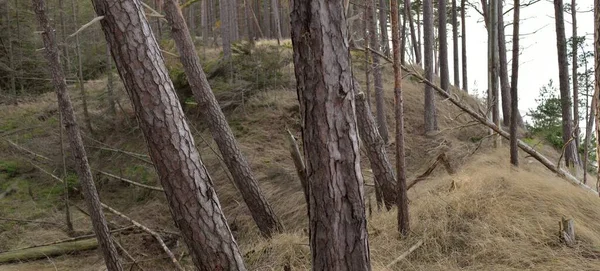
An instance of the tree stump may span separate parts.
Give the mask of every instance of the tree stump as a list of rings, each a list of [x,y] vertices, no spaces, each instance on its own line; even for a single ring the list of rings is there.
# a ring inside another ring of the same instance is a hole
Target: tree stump
[[[559,225],[559,236],[560,240],[566,244],[567,246],[572,247],[575,243],[576,242],[575,237],[574,220],[572,219],[567,219],[563,217],[560,222]]]

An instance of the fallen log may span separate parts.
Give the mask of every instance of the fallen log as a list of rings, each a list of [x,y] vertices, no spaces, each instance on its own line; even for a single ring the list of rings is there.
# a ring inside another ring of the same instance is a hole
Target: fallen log
[[[434,171],[437,166],[441,163],[443,164],[446,170],[450,175],[454,174],[454,170],[451,167],[449,163],[445,154],[446,153],[441,153],[436,159],[432,165],[422,174],[416,177],[414,181],[413,181],[407,185],[407,190],[411,188],[416,184],[424,180]]]
[[[12,262],[32,260],[55,256],[76,252],[95,249],[99,246],[96,238],[87,238],[89,239],[78,240],[45,246],[22,249],[0,253],[0,264]]]
[[[108,177],[110,177],[114,179],[140,187],[156,191],[159,191],[164,192],[164,188],[147,185],[137,182],[127,179],[120,177],[110,173],[95,169],[91,169],[97,172]]]

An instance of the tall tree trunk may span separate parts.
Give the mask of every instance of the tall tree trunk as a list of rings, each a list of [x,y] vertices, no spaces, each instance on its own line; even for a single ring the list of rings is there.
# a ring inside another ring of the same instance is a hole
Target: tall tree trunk
[[[196,32],[195,13],[195,9],[196,3],[192,3],[188,8],[188,12],[189,27],[190,25],[189,30],[190,32],[192,37],[194,37],[196,36]]]
[[[434,44],[433,13],[433,7],[432,0],[423,0],[423,21],[424,43],[424,56],[425,78],[428,80],[433,82],[433,68],[434,61],[433,48]],[[434,90],[426,84],[424,94],[424,108],[424,113],[425,133],[427,134],[432,132],[438,130]]]
[[[454,85],[458,88],[460,88],[459,57],[458,33],[458,29],[457,6],[457,0],[452,0],[452,17],[453,39],[453,59]]]
[[[303,139],[310,200],[309,209],[310,241],[313,270],[371,270],[366,223],[364,196],[356,122],[353,83],[347,33],[346,22],[342,1],[316,0],[294,1],[291,15],[295,73],[303,125]]]
[[[599,146],[600,146],[600,0],[594,0],[594,40],[594,48],[595,70],[595,93],[593,98],[596,99],[596,113],[595,117],[596,123],[596,146]],[[597,167],[600,170],[600,148],[596,147]],[[597,174],[597,182],[600,183],[600,174]]]
[[[405,12],[402,21],[402,25],[400,39],[400,43],[399,47],[400,49],[400,53],[401,65],[405,64],[406,53],[407,25],[407,17]],[[406,12],[406,8],[404,11]],[[409,47],[409,51],[410,53],[410,49]]]
[[[518,166],[518,152],[517,131],[518,125],[517,121],[518,111],[518,80],[519,58],[519,41],[520,11],[520,0],[514,0],[513,21],[513,33],[512,64],[511,89],[510,89],[512,101],[511,102],[510,136],[510,161],[514,166]]]
[[[222,111],[214,95],[203,70],[190,35],[176,0],[165,0],[164,9],[167,19],[171,26],[171,32],[178,48],[181,60],[193,93],[203,116],[210,130],[236,185],[240,192],[261,232],[266,236],[270,236],[274,233],[281,231],[282,227],[274,212],[261,191],[246,159],[243,155]]]
[[[245,26],[246,32],[246,39],[247,37],[249,43],[253,45],[254,43],[254,37],[255,37],[254,33],[254,29],[252,21],[252,19],[250,11],[250,7],[248,3],[248,0],[243,0],[244,2],[244,15],[246,19],[246,28]]]
[[[381,136],[386,144],[389,142],[389,137],[387,127],[387,123],[385,115],[385,102],[380,58],[377,54],[372,54],[372,69],[374,81],[374,85],[376,108],[376,116],[379,132]],[[375,9],[374,0],[367,0],[367,8],[366,12],[371,16],[369,20],[369,36],[371,48],[375,50],[383,49],[383,46],[380,47],[379,41],[377,37],[377,22],[375,19]]]
[[[579,113],[579,97],[578,93],[579,89],[578,84],[578,47],[577,24],[577,9],[576,0],[571,0],[572,29],[573,44],[572,47],[572,83],[573,85],[572,89],[573,95],[573,106],[574,126],[575,124],[574,131],[575,139],[574,139],[577,151],[579,148],[580,128],[579,122],[580,118]]]
[[[448,55],[447,30],[447,21],[446,0],[438,0],[438,27],[439,49],[440,73],[440,77],[441,87],[448,92],[450,91],[449,86],[449,78]]]
[[[389,57],[390,55],[390,50],[388,32],[388,9],[387,5],[388,1],[386,0],[379,0],[379,24],[381,44],[382,51],[385,55]],[[375,7],[374,5],[374,10],[376,10]]]
[[[107,80],[107,98],[109,106],[109,111],[112,117],[115,118],[116,116],[116,104],[115,102],[116,98],[114,92],[113,76],[112,69],[112,58],[111,56],[109,44],[107,44],[106,47],[106,58]]]
[[[269,0],[262,0],[263,2],[263,28],[265,32],[266,38],[272,38],[273,36],[272,30],[271,27],[271,20],[269,6]],[[261,0],[259,0],[260,3]]]
[[[461,22],[462,56],[462,87],[464,91],[468,92],[467,59],[467,51],[466,40],[467,42],[466,33],[466,0],[461,0]]]
[[[208,45],[209,25],[208,14],[208,1],[210,0],[200,0],[202,1],[201,6],[201,20],[202,36],[203,48],[206,48]]]
[[[393,57],[395,106],[396,132],[396,166],[398,178],[397,189],[398,221],[398,230],[402,236],[408,235],[410,229],[409,224],[408,199],[407,192],[404,141],[404,121],[403,110],[402,83],[402,71],[400,65],[400,51],[398,21],[398,4],[397,0],[391,0],[391,6],[390,4],[391,14]]]
[[[157,17],[155,20],[157,37],[158,37],[159,40],[162,39],[162,23],[160,19],[162,19]],[[156,11],[160,13],[161,12],[162,2],[164,0],[154,0],[154,7]]]
[[[91,122],[91,119],[89,113],[87,102],[87,97],[84,85],[83,70],[82,59],[83,57],[81,53],[79,34],[75,35],[75,46],[78,65],[78,84],[82,101],[83,110],[84,116],[84,121],[88,130],[92,133],[94,132]],[[73,16],[73,21],[76,26],[79,25],[77,15],[79,12],[78,3],[76,3],[76,0],[71,0]]]
[[[175,223],[188,247],[196,268],[200,270],[245,270],[242,257],[224,216],[210,177],[198,154],[194,141],[168,73],[158,45],[149,27],[139,0],[124,2],[120,0],[93,0],[94,7],[98,16],[105,16],[100,25],[110,46],[114,61],[131,100],[142,131],[146,139],[150,155],[158,173]]]
[[[371,54],[371,50],[365,50],[365,67],[366,89],[366,100],[369,106],[369,110],[371,107],[371,73],[370,68]],[[369,9],[368,11],[367,7],[363,13],[364,23],[363,22],[364,43],[364,47],[368,49],[372,48],[369,41],[369,27],[371,23],[372,15],[374,13],[369,13]]]
[[[405,0],[404,3],[404,7],[406,10],[406,15],[404,15],[408,17],[408,19],[410,27],[411,39],[411,43],[412,43],[415,55],[415,60],[417,65],[421,66],[422,65],[422,61],[420,45],[418,41],[417,40],[417,35],[413,18],[411,8],[412,5],[411,0]],[[420,36],[420,32],[418,35]]]
[[[69,52],[67,44],[67,34],[65,22],[65,12],[63,2],[63,0],[59,0],[58,2],[58,6],[60,15],[60,20],[61,36],[62,48],[64,60],[63,63],[63,69],[66,74],[70,73],[69,72],[69,67],[70,63],[69,58]]]
[[[231,41],[230,37],[231,37],[229,32],[230,28],[229,23],[230,23],[229,14],[230,16],[229,7],[229,0],[220,0],[219,2],[220,22],[220,26],[221,34],[224,59],[227,63],[231,61]]]
[[[419,50],[419,51],[423,56],[422,37],[421,25],[422,23],[420,16],[420,14],[419,10],[416,10],[416,14],[417,18],[416,17],[417,42]],[[421,66],[423,66],[422,64],[421,62]]]
[[[76,169],[84,196],[88,207],[93,228],[99,243],[108,271],[118,271],[123,270],[118,258],[118,254],[111,238],[92,176],[82,139],[80,135],[73,108],[67,89],[65,78],[59,58],[59,53],[54,29],[50,26],[48,17],[45,12],[45,5],[43,0],[32,0],[33,8],[37,18],[39,25],[42,30],[42,38],[45,48],[44,52],[47,59],[56,93],[59,106],[65,126],[66,132],[69,139],[72,153],[75,159]]]
[[[499,127],[499,123],[500,119],[499,114],[500,113],[499,108],[498,73],[497,54],[496,54],[498,42],[497,41],[497,13],[497,0],[491,0],[488,6],[488,79],[488,114],[491,115],[492,122]],[[499,137],[494,137],[494,146],[499,148],[500,139]],[[492,129],[489,134],[493,134]]]
[[[562,123],[563,141],[566,145],[565,152],[565,163],[567,167],[573,167],[580,166],[576,146],[574,140],[571,140],[573,129],[573,123],[571,111],[572,110],[571,103],[569,85],[568,66],[564,23],[563,2],[562,0],[554,0],[555,17],[555,21],[557,41],[559,76],[559,82],[561,98],[562,118]]]
[[[596,106],[597,101],[596,97],[598,94],[598,89],[592,94],[592,103],[589,109],[586,120],[586,129],[584,143],[584,152],[583,175],[583,183],[587,185],[587,178],[588,174],[587,174],[589,163],[590,165],[589,158],[589,149],[591,141],[592,133],[592,129],[594,125]]]
[[[238,14],[238,5],[237,0],[224,0],[230,2],[228,3],[229,19],[229,31],[231,42],[237,42],[239,39],[239,35]],[[162,0],[165,1],[167,0]]]
[[[5,2],[6,10],[6,19],[8,31],[8,58],[10,71],[9,75],[10,81],[10,93],[13,97],[17,95],[16,84],[16,68],[15,68],[13,51],[12,40],[13,40],[11,27],[10,6],[9,2],[7,1]]]
[[[508,65],[507,56],[506,39],[504,27],[503,12],[503,1],[498,1],[498,30],[497,34],[498,38],[498,46],[500,71],[500,75],[501,93],[502,101],[503,123],[505,126],[509,126],[510,120],[512,115],[511,110],[511,85],[509,84],[508,73]],[[524,125],[522,119],[519,113],[517,112],[516,120],[518,125],[520,126]]]
[[[273,18],[275,30],[275,32],[278,44],[279,46],[281,43],[282,38],[281,27],[281,23],[279,13],[279,9],[278,0],[271,0],[271,7]]]

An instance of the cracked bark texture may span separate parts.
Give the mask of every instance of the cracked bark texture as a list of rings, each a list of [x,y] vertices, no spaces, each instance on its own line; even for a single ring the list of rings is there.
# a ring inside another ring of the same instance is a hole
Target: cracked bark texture
[[[302,117],[306,168],[309,184],[309,206],[310,244],[312,256],[313,270],[371,270],[365,212],[363,180],[361,170],[352,78],[347,29],[342,1],[318,0],[294,1],[291,16],[295,74],[297,82],[297,91]]]
[[[118,271],[123,270],[119,260],[117,251],[112,241],[97,191],[95,186],[82,139],[80,134],[73,107],[67,89],[64,72],[60,63],[55,31],[50,25],[49,20],[45,12],[45,4],[43,0],[32,0],[33,8],[42,32],[42,38],[45,49],[45,55],[48,62],[57,97],[58,102],[66,132],[74,159],[76,161],[75,166],[86,202],[92,222],[93,229],[101,249],[105,262],[106,266],[109,271]]]
[[[376,54],[372,54],[372,63],[371,67],[373,75],[375,96],[376,110],[377,126],[380,134],[386,144],[389,139],[385,114],[385,105],[384,98],[383,81],[381,68],[380,57]],[[385,45],[381,45],[377,37],[377,22],[374,17],[375,13],[374,0],[367,0],[366,11],[369,17],[369,40],[370,46],[375,50],[385,49]],[[379,10],[383,13],[385,11]]]
[[[264,196],[251,170],[248,162],[242,153],[222,111],[212,91],[201,65],[183,16],[176,0],[165,0],[163,8],[168,22],[171,26],[171,34],[178,48],[181,60],[194,96],[199,106],[203,119],[207,124],[228,168],[232,175],[235,183],[261,232],[266,236],[269,236],[284,229]]]
[[[173,218],[187,245],[196,268],[200,270],[245,270],[242,257],[224,216],[210,177],[200,158],[184,115],[165,66],[160,50],[138,0],[127,1],[115,0],[94,0],[93,4],[98,16],[104,16],[101,25],[111,49],[116,66],[131,100],[149,149],[150,156],[154,164],[165,192]]]
[[[374,176],[374,180],[376,187],[376,193],[380,193],[378,197],[383,199],[385,207],[389,210],[396,204],[396,180],[392,166],[388,159],[385,144],[378,131],[369,106],[366,101],[365,94],[361,92],[360,87],[355,80],[354,88],[356,94],[356,113],[358,128],[361,139],[364,143]]]

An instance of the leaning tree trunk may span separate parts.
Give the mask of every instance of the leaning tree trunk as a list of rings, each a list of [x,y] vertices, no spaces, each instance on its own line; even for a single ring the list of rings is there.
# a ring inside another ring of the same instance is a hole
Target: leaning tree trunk
[[[292,35],[296,81],[303,125],[303,141],[305,148],[305,157],[309,188],[309,216],[310,242],[313,270],[371,270],[366,223],[364,196],[357,131],[350,55],[348,45],[348,37],[342,1],[316,0],[293,1],[293,9],[291,13]]]
[[[193,261],[199,270],[245,270],[242,257],[224,216],[211,179],[200,158],[180,104],[169,76],[157,42],[151,32],[140,2],[136,0],[124,2],[120,0],[93,0],[94,7],[98,16],[105,16],[101,23],[106,38],[110,46],[114,61],[133,105],[142,131],[146,139],[151,159],[155,166],[166,195],[173,219],[189,249]]]
[[[208,126],[238,189],[240,192],[261,232],[266,236],[270,236],[274,233],[282,230],[282,227],[270,205],[267,201],[251,171],[249,163],[243,155],[222,111],[214,95],[202,68],[191,37],[188,32],[186,24],[176,0],[165,0],[163,8],[167,19],[171,26],[171,34],[178,48],[181,60],[193,93],[201,111],[202,115]]]
[[[384,94],[382,73],[381,68],[380,57],[376,54],[372,54],[372,64],[371,66],[374,80],[375,102],[377,112],[376,113],[377,127],[378,125],[379,132],[385,143],[389,142],[389,137],[388,133],[385,109],[385,99]],[[385,46],[381,46],[377,37],[377,22],[374,17],[375,11],[374,0],[367,0],[367,6],[366,11],[370,17],[369,22],[369,37],[371,48],[378,51],[380,47],[385,50]]]
[[[108,271],[118,271],[123,270],[119,260],[117,251],[112,241],[108,227],[102,209],[97,191],[92,176],[84,146],[75,117],[74,110],[68,93],[64,74],[60,63],[55,31],[50,25],[49,20],[45,12],[45,5],[43,0],[32,0],[33,8],[42,31],[42,38],[45,49],[45,55],[49,65],[53,83],[55,87],[58,102],[69,141],[72,153],[75,159],[75,166],[88,208],[93,228],[101,248]]]
[[[514,166],[518,166],[518,150],[517,131],[518,125],[517,121],[518,111],[518,80],[519,58],[519,38],[520,15],[520,0],[514,0],[513,21],[513,34],[512,73],[511,80],[512,84],[510,89],[511,95],[511,108],[510,131],[510,161]]]
[[[423,16],[424,48],[424,62],[425,78],[430,81],[433,81],[433,57],[434,59],[433,50],[434,40],[433,17],[433,7],[432,0],[423,0]],[[424,107],[424,111],[425,133],[430,133],[438,129],[436,111],[434,89],[426,84],[424,93],[425,97]]]
[[[466,40],[467,42],[466,33],[466,0],[461,0],[461,27],[462,59],[462,87],[464,91],[468,92],[467,61],[467,53]]]
[[[459,62],[459,60],[458,29],[457,6],[457,0],[452,0],[452,17],[453,39],[453,56],[454,80],[454,84],[458,89],[460,86]]]
[[[579,150],[579,134],[580,136],[579,127],[579,119],[580,121],[579,112],[578,77],[578,47],[577,24],[576,0],[572,0],[571,3],[572,27],[572,76],[573,108],[573,112],[575,129],[574,134],[576,149]]]
[[[449,92],[449,78],[448,55],[447,32],[447,19],[446,4],[446,0],[438,0],[438,28],[439,48],[440,76],[441,88]]]
[[[580,166],[576,146],[574,140],[571,139],[573,130],[573,123],[571,111],[571,102],[569,86],[568,64],[564,23],[563,4],[563,0],[554,0],[556,34],[556,37],[558,56],[559,82],[561,98],[562,120],[562,125],[563,141],[566,146],[564,155],[565,157],[565,163],[567,167],[576,167]]]
[[[403,112],[402,81],[402,71],[400,65],[400,51],[398,23],[398,4],[397,0],[391,0],[390,8],[391,12],[392,37],[393,51],[394,88],[395,104],[396,134],[396,166],[398,178],[397,188],[398,224],[398,230],[402,236],[407,236],[410,230],[409,225],[408,198],[407,194],[406,175],[404,141],[404,119]]]

